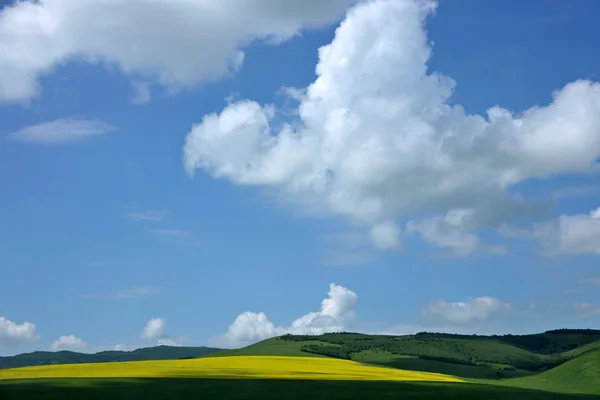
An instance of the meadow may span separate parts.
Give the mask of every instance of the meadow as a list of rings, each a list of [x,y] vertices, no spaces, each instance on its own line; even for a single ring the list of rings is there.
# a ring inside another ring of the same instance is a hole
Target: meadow
[[[194,358],[167,360],[66,364],[0,369],[0,400],[57,399],[185,399],[190,398],[225,399],[434,399],[577,399],[600,398],[600,344],[597,331],[555,331],[536,335],[496,337],[474,337],[458,335],[426,334],[407,336],[378,336],[342,333],[299,337],[288,336],[270,339],[242,349],[210,352]],[[165,358],[169,347],[151,351]],[[183,350],[177,350],[173,355],[181,355]],[[120,355],[124,360],[132,355]]]

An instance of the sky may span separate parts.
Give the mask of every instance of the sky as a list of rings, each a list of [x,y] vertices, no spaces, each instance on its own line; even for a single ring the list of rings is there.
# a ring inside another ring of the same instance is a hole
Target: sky
[[[156,345],[238,347],[284,333],[311,334],[340,331],[399,334],[433,331],[487,334],[531,333],[560,328],[600,328],[600,180],[597,175],[600,148],[600,58],[597,49],[599,3],[593,0],[507,0],[500,2],[433,0],[247,0],[181,0],[5,1],[0,2],[0,356],[38,350],[125,350]]]

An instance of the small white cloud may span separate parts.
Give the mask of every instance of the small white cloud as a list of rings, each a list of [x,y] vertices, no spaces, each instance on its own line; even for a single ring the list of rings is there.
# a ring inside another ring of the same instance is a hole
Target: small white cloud
[[[594,317],[600,315],[600,304],[596,304],[588,302],[576,302],[572,304],[573,311],[574,310],[580,318],[589,318]]]
[[[114,346],[114,350],[117,351],[128,351],[128,346],[124,344],[118,344]]]
[[[53,341],[52,346],[51,344],[51,349],[56,351],[61,350],[83,350],[87,348],[87,343],[80,338],[73,335],[66,336],[60,336],[57,340]]]
[[[321,310],[317,312],[311,312],[297,319],[288,327],[278,327],[268,319],[264,313],[247,312],[240,314],[229,328],[226,334],[211,341],[213,345],[232,347],[239,347],[272,337],[287,333],[298,334],[323,334],[321,333],[343,331],[354,322],[356,317],[355,306],[358,298],[356,294],[347,288],[331,283],[327,298],[322,301]]]
[[[74,143],[87,138],[107,133],[116,129],[115,127],[100,121],[71,118],[60,119],[26,127],[11,133],[8,136],[12,141],[31,144],[39,144],[46,145]]]
[[[36,331],[36,325],[29,322],[24,322],[21,324],[16,323],[3,317],[0,317],[0,346],[8,346],[37,339],[39,336]]]
[[[126,217],[132,220],[137,221],[162,221],[164,218],[164,212],[160,211],[152,210],[147,210],[142,212],[130,212],[125,214]]]
[[[152,97],[150,87],[151,86],[148,82],[134,81],[132,84],[133,90],[134,92],[131,101],[134,104],[139,105],[143,105],[149,103]]]
[[[148,321],[144,328],[140,336],[143,339],[165,339],[170,336],[165,332],[166,319],[162,318],[155,318]]]
[[[447,323],[457,325],[464,325],[476,322],[485,321],[494,315],[510,308],[510,305],[492,297],[485,297],[471,298],[464,302],[447,302],[444,300],[439,300],[431,303],[424,308],[422,315],[425,320],[441,321]]]

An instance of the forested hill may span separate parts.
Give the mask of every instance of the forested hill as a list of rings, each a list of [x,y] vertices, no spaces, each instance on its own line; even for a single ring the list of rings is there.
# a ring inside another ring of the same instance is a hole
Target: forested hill
[[[0,368],[11,368],[28,366],[58,364],[112,362],[177,359],[198,357],[220,351],[221,349],[206,347],[185,347],[157,346],[155,347],[142,348],[131,351],[105,351],[93,354],[82,353],[69,351],[60,351],[56,352],[40,351],[5,357],[0,357]]]
[[[293,335],[289,334],[281,336],[280,340],[302,342],[310,342],[317,341],[342,346],[350,353],[375,348],[394,353],[408,349],[405,343],[436,343],[441,341],[449,343],[453,340],[462,341],[478,341],[504,343],[534,353],[545,355],[549,355],[567,352],[596,341],[600,340],[600,330],[588,329],[556,329],[537,334],[519,335],[469,335],[425,332],[421,332],[414,335],[395,336],[385,335],[369,335],[353,333],[332,333],[320,335]],[[307,347],[305,351],[312,352]]]
[[[286,335],[264,341],[241,349],[218,352],[208,356],[259,355],[283,355],[329,357],[348,359],[364,363],[381,365],[403,369],[442,373],[469,378],[502,379],[536,374],[556,367],[587,353],[600,351],[600,330],[578,330],[560,329],[537,334],[523,335],[465,335],[423,332],[412,335],[397,336],[350,333],[331,333],[320,335]]]

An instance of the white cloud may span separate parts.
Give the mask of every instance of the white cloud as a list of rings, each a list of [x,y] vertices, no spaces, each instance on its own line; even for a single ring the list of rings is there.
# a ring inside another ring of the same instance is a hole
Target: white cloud
[[[394,248],[400,246],[401,221],[415,221],[408,226],[431,244],[464,253],[471,252],[480,245],[479,231],[496,229],[502,223],[517,223],[523,216],[538,217],[545,209],[513,192],[514,185],[532,178],[546,179],[562,173],[585,173],[596,168],[600,149],[600,83],[582,80],[570,83],[554,93],[551,104],[532,107],[518,114],[497,106],[489,109],[486,115],[468,115],[460,105],[448,104],[456,82],[448,77],[427,70],[431,50],[424,26],[426,18],[436,6],[429,0],[375,0],[360,4],[351,10],[337,30],[332,43],[319,49],[319,61],[316,67],[317,78],[300,97],[296,121],[278,130],[272,121],[279,111],[271,106],[244,99],[230,104],[219,114],[208,114],[188,133],[183,150],[185,167],[191,175],[200,170],[237,184],[274,188],[291,202],[358,222],[370,230],[373,243],[380,248]],[[468,220],[455,224],[456,210],[468,211]]]
[[[118,344],[114,346],[114,350],[117,351],[128,351],[129,346],[122,344]]]
[[[423,239],[433,245],[452,249],[456,254],[470,254],[477,250],[479,246],[479,239],[477,235],[473,233],[473,226],[469,226],[469,220],[475,211],[468,209],[457,209],[448,211],[445,216],[439,216],[433,217],[423,220],[409,221],[407,225],[407,232],[416,232],[420,233]]]
[[[464,325],[487,320],[492,316],[500,312],[505,311],[510,308],[510,305],[492,297],[483,296],[485,297],[470,298],[465,302],[447,302],[443,300],[439,300],[431,303],[424,308],[422,316],[426,320],[432,320],[457,325]]]
[[[540,245],[542,252],[547,255],[569,255],[592,254],[600,255],[600,208],[593,210],[588,214],[562,215],[557,219],[542,223],[536,224],[531,232],[521,232],[522,236],[536,240]]]
[[[576,302],[571,305],[573,309],[581,318],[588,318],[598,316],[600,315],[600,304],[595,304],[588,302]]]
[[[279,327],[269,320],[264,313],[244,312],[237,317],[224,336],[213,340],[213,345],[239,347],[272,337],[287,333],[298,334],[323,334],[321,333],[343,331],[355,321],[356,316],[355,307],[358,297],[354,292],[344,287],[331,283],[327,298],[322,301],[321,310],[317,312],[311,312],[297,319],[288,327]]]
[[[0,102],[24,102],[38,95],[42,91],[37,78],[70,60],[80,60],[116,67],[125,74],[151,79],[164,86],[171,92],[226,76],[240,67],[244,59],[242,48],[256,39],[275,44],[298,34],[302,29],[326,24],[338,18],[354,0],[290,0],[286,1],[260,0],[239,1],[235,0],[135,0],[131,1],[111,0],[78,1],[66,0],[43,0],[39,1],[20,1],[0,11]]]
[[[148,210],[141,212],[130,212],[126,214],[126,217],[132,220],[137,221],[162,221],[164,218],[164,212],[155,210]]]
[[[37,339],[39,336],[36,331],[36,325],[29,322],[24,322],[21,324],[16,323],[3,317],[0,317],[0,346],[8,346]]]
[[[80,338],[73,335],[66,336],[60,336],[57,340],[53,341],[52,346],[51,344],[51,349],[56,351],[61,350],[82,350],[87,348],[87,343]]]
[[[162,318],[155,318],[148,321],[144,328],[140,336],[143,339],[165,339],[170,336],[165,332],[166,319]]]
[[[74,118],[68,118],[64,119],[59,119],[26,127],[11,133],[7,136],[12,141],[31,144],[41,144],[45,145],[74,143],[90,137],[107,133],[116,129],[115,127],[106,123],[99,121]]]
[[[381,249],[397,249],[401,247],[400,242],[400,231],[394,222],[389,221],[373,226],[370,232],[370,238],[375,247]]]
[[[134,92],[131,101],[133,104],[140,105],[146,104],[150,102],[151,98],[151,93],[150,86],[151,86],[148,82],[134,81],[132,85]]]

